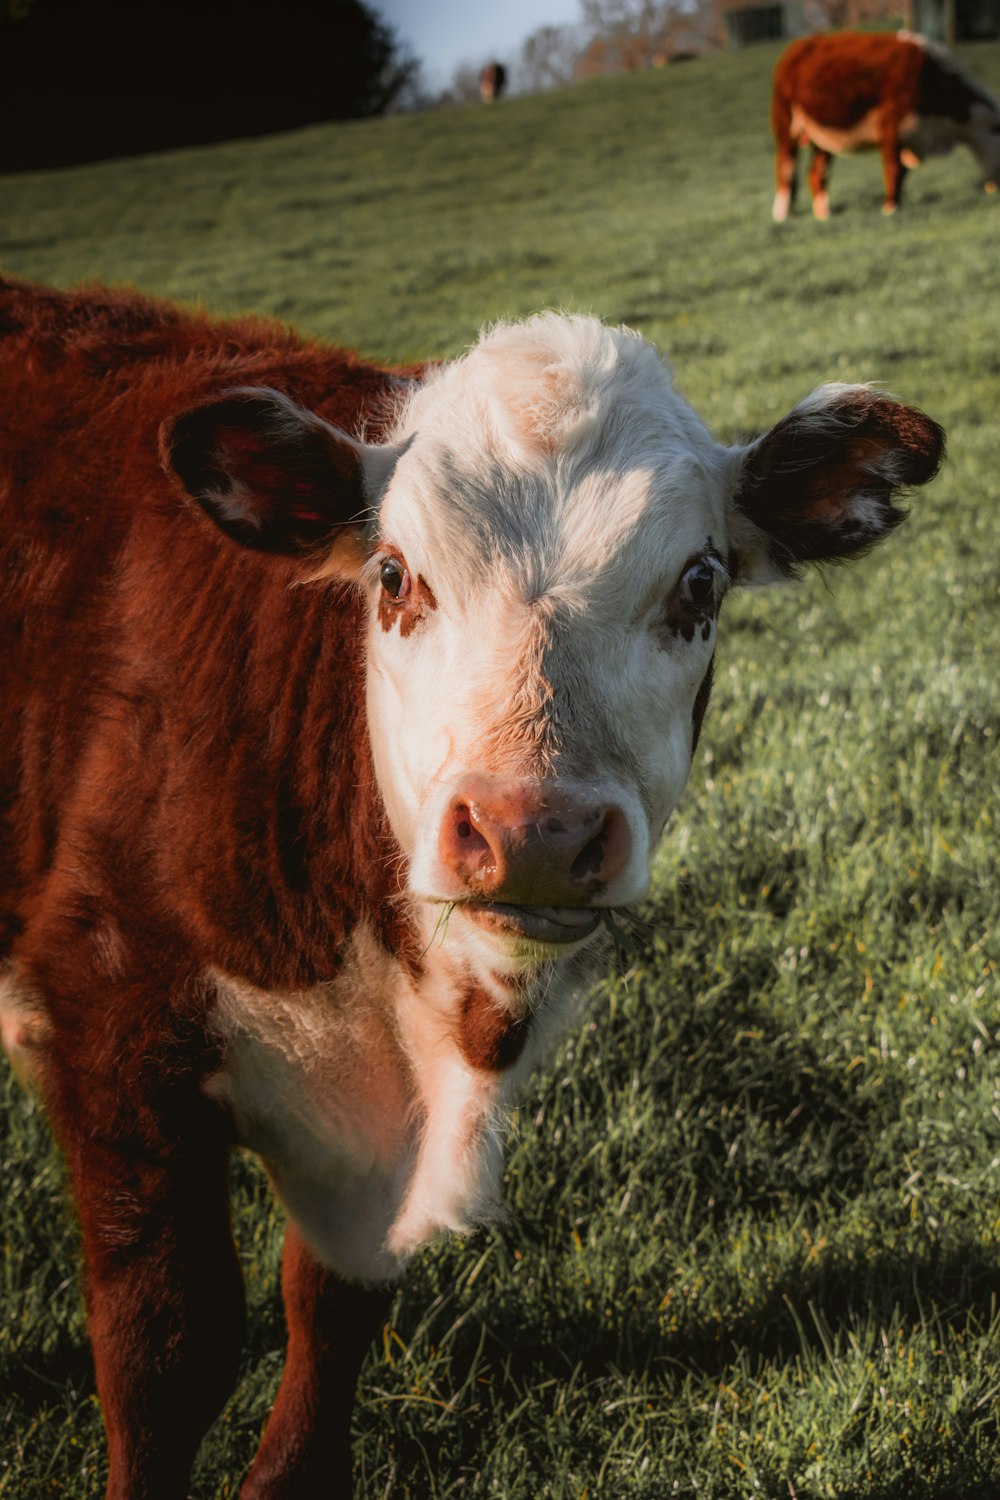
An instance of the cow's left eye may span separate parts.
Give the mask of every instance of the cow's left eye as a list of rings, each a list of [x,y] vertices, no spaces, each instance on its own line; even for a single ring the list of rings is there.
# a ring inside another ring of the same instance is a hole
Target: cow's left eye
[[[405,598],[410,593],[410,576],[404,565],[397,558],[387,558],[382,564],[380,570],[380,580],[383,590],[391,599],[398,600]]]
[[[689,566],[682,576],[681,582],[686,604],[699,612],[709,612],[713,606],[715,591],[715,573],[706,561],[700,560]]]

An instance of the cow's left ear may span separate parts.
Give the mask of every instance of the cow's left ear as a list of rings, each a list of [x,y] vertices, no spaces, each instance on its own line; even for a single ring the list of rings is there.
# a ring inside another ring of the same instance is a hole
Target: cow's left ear
[[[893,530],[907,515],[894,502],[903,489],[928,482],[937,471],[944,453],[944,432],[925,414],[862,386],[827,385],[817,390],[767,433],[742,450],[736,482],[734,539],[737,578],[742,582],[765,582],[796,574],[802,564],[859,556]]]
[[[291,557],[323,558],[325,572],[343,577],[356,576],[368,556],[368,509],[387,450],[372,448],[353,439],[275,390],[263,387],[233,388],[163,423],[159,434],[162,465],[228,536],[245,547]]]

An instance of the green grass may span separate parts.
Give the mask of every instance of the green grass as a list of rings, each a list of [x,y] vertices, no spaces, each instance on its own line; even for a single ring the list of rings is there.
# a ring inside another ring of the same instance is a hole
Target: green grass
[[[384,1343],[367,1364],[357,1422],[358,1490],[367,1497],[658,1500],[662,1497],[995,1500],[1000,1493],[1000,1023],[997,977],[1000,577],[997,393],[1000,386],[1000,204],[977,192],[973,159],[961,151],[914,174],[902,213],[884,221],[876,158],[836,164],[831,223],[770,224],[769,47],[500,106],[307,130],[286,137],[0,181],[0,264],[9,272],[64,285],[90,279],[133,284],[223,312],[263,311],[390,361],[459,352],[483,321],[556,304],[637,324],[675,360],[680,385],[722,437],[771,421],[821,379],[875,379],[925,407],[948,427],[951,459],[902,532],[865,563],[727,605],[716,692],[689,791],[658,858],[647,935],[627,971],[599,984],[589,1018],[521,1108],[507,1179],[508,1224],[424,1255],[401,1290]],[[76,1243],[43,1123],[12,1085],[2,1152],[4,1223],[0,1284],[0,1497],[98,1496],[104,1483],[101,1437],[75,1283]],[[259,1173],[242,1160],[233,1170],[252,1318],[241,1386],[204,1447],[192,1493],[201,1500],[235,1494],[280,1372],[281,1326],[275,1280],[281,1226]],[[1000,45],[964,49],[986,84],[1000,87]]]

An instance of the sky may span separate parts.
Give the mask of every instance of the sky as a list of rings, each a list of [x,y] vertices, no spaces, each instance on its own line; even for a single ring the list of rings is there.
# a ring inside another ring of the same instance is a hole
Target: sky
[[[425,81],[431,89],[446,87],[459,63],[471,63],[478,66],[489,60],[512,62],[525,38],[542,26],[579,22],[582,14],[579,0],[413,0],[370,0],[370,8],[384,19],[422,62]]]

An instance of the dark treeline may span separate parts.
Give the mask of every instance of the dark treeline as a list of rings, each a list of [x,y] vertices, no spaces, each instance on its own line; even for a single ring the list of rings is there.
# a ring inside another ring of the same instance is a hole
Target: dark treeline
[[[400,58],[395,36],[360,0],[30,0],[0,0],[0,171],[59,165],[287,129],[305,124],[382,113],[403,86],[415,64]]]

